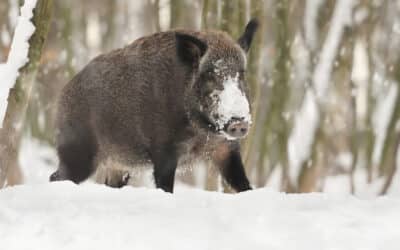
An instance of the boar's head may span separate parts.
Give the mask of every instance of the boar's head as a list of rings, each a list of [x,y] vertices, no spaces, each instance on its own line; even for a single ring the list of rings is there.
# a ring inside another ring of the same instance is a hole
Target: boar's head
[[[225,34],[220,32],[209,32],[202,39],[201,35],[193,36],[190,34],[176,33],[177,47],[177,51],[178,57],[194,68],[193,79],[192,84],[188,87],[190,92],[190,108],[189,112],[205,125],[212,131],[231,140],[238,139],[245,137],[251,124],[251,115],[250,104],[246,79],[246,56],[258,25],[257,21],[253,19],[248,23],[242,36],[236,42]]]

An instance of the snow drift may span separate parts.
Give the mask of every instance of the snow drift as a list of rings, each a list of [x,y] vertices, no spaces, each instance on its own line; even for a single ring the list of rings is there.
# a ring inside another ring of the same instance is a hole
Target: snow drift
[[[0,191],[0,229],[1,249],[13,250],[80,249],[119,249],[171,249],[200,250],[211,249],[288,250],[293,249],[304,250],[358,250],[398,250],[400,245],[400,198],[392,196],[370,199],[360,199],[349,196],[326,194],[284,194],[267,189],[263,189],[237,194],[227,194],[190,189],[178,189],[174,195],[153,189],[126,187],[121,189],[112,189],[101,185],[85,184],[78,186],[68,182],[59,183],[27,185],[10,188]]]

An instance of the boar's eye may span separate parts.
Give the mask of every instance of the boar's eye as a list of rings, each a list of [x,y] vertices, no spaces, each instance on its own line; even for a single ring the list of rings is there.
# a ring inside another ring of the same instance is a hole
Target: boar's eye
[[[212,71],[207,71],[207,73],[206,74],[209,79],[214,79],[215,77],[215,73]]]
[[[214,79],[214,75],[212,71],[206,71],[201,74],[204,79],[208,81],[212,80]]]
[[[219,101],[219,96],[221,91],[220,90],[216,90],[214,89],[209,95],[210,98],[214,101]]]

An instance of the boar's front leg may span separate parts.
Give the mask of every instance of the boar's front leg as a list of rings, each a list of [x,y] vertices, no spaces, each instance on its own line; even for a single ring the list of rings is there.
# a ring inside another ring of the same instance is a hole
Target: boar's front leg
[[[252,189],[246,176],[240,152],[240,148],[239,143],[235,141],[236,142],[225,142],[217,146],[217,147],[213,154],[213,160],[214,164],[218,167],[222,176],[227,183],[234,189],[238,192],[240,192]]]
[[[155,150],[156,151],[152,156],[152,161],[154,165],[154,177],[155,183],[157,188],[160,188],[167,192],[173,193],[175,173],[177,166],[177,155],[175,151],[170,148],[169,149]]]

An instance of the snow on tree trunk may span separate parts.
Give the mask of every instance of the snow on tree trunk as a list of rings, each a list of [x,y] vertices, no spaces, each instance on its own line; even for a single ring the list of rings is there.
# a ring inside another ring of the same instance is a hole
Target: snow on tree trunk
[[[19,70],[29,61],[28,56],[29,44],[29,40],[35,30],[35,26],[30,21],[33,16],[33,10],[36,4],[36,0],[27,0],[21,10],[21,15],[19,16],[17,26],[15,30],[15,34],[11,45],[11,49],[9,53],[7,63],[0,65],[0,78],[2,79],[2,83],[0,86],[0,119],[2,122],[0,125],[2,128],[7,105],[7,97],[10,89],[14,86],[19,75]]]
[[[380,113],[376,109],[375,117],[377,125],[380,118],[387,124],[380,124],[383,127],[377,126],[376,133],[377,140],[382,141],[381,151],[380,156],[379,169],[382,175],[386,176],[386,180],[381,190],[380,194],[386,194],[391,184],[396,171],[396,154],[398,150],[400,139],[399,123],[400,115],[400,99],[399,95],[400,75],[400,58],[399,61],[394,68],[394,72],[395,81],[390,85],[386,99],[390,99],[385,110]],[[378,137],[380,134],[383,138]],[[381,131],[377,131],[380,127]],[[381,116],[385,115],[385,117]]]
[[[304,16],[304,31],[305,35],[304,36],[307,44],[310,49],[314,51],[318,46],[318,29],[317,20],[319,11],[325,1],[326,0],[308,0],[306,3],[305,11]]]
[[[390,87],[389,87],[387,92],[380,97],[377,102],[376,108],[373,114],[372,121],[375,137],[376,137],[372,157],[372,161],[373,165],[377,166],[380,164],[385,141],[386,135],[388,131],[389,124],[393,115],[394,110],[398,93],[398,88],[396,83],[390,83]]]
[[[308,90],[299,112],[295,120],[294,127],[289,137],[288,145],[289,167],[291,183],[297,183],[300,172],[303,165],[310,157],[314,148],[316,147],[315,141],[315,137],[320,126],[321,118],[321,108],[319,104],[325,101],[331,80],[331,76],[334,62],[339,50],[340,45],[344,32],[345,27],[352,25],[352,11],[356,4],[356,1],[350,0],[338,0],[335,5],[334,11],[332,17],[330,27],[321,50],[312,78],[312,87]],[[312,29],[309,32],[311,36],[310,40],[313,40],[314,35]],[[313,6],[315,8],[319,8],[320,3]],[[305,23],[309,24],[310,20]]]
[[[1,146],[0,157],[0,188],[4,186],[10,169],[18,167],[18,151],[26,109],[30,95],[44,42],[49,28],[52,6],[52,0],[25,0],[24,4],[21,9],[21,14],[18,20],[10,52],[7,63],[0,68],[0,79],[3,79],[0,91],[0,117],[2,121],[2,128],[0,132],[0,142]]]

